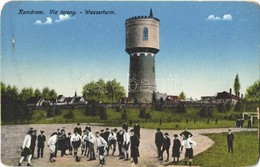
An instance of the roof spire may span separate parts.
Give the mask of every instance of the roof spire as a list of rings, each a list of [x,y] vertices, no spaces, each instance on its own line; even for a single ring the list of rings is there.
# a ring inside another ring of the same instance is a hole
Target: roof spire
[[[152,18],[153,18],[153,12],[151,7],[150,12],[150,13],[149,17]]]

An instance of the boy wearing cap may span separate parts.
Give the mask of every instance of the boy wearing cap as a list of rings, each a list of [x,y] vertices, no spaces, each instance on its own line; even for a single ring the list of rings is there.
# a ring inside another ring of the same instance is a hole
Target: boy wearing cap
[[[229,152],[233,153],[233,144],[234,136],[232,132],[231,133],[231,129],[229,129],[228,132],[227,137],[228,151]]]
[[[44,131],[41,130],[40,133],[42,134],[38,135],[37,140],[38,141],[37,146],[38,150],[37,148],[37,158],[39,158],[41,154],[41,158],[43,158],[44,144],[46,140],[46,138],[44,134],[43,135]]]
[[[163,137],[164,139],[163,134],[160,129],[161,128],[157,128],[157,132],[155,134],[155,144],[157,148],[158,158],[162,157],[161,156],[161,148],[163,144]]]
[[[107,146],[107,142],[101,137],[99,132],[96,132],[96,138],[97,148],[97,152],[99,152],[100,167],[101,166],[105,164],[105,159],[104,155],[105,149]]]
[[[138,157],[140,156],[139,154],[139,150],[138,148],[140,143],[139,138],[134,132],[134,129],[131,129],[130,133],[131,132],[130,142],[131,144],[130,150],[131,148],[131,158],[132,158],[135,165],[139,164],[138,163]]]
[[[31,137],[31,144],[30,148],[32,152],[32,158],[35,159],[34,154],[36,144],[37,136],[37,130],[34,130]]]
[[[31,142],[31,138],[33,131],[34,130],[29,130],[27,134],[24,139],[21,149],[22,149],[21,156],[20,160],[19,161],[18,166],[21,166],[22,161],[23,163],[24,158],[28,156],[27,160],[28,160],[27,166],[31,166],[32,151],[30,149]]]
[[[180,140],[178,139],[178,135],[176,134],[174,134],[174,138],[173,143],[172,152],[173,162],[177,162],[179,161],[180,154],[180,150],[181,144]],[[175,157],[177,160],[175,161]]]
[[[187,129],[187,127],[185,127],[185,129],[181,134],[180,132],[180,136],[182,136],[184,141],[184,138],[188,138],[193,136],[192,133],[190,133]]]
[[[169,159],[169,155],[170,141],[169,134],[167,133],[164,134],[163,145],[162,144],[163,147],[161,152],[161,156],[160,160],[163,160],[163,153],[166,149],[167,157],[166,161],[170,160]]]
[[[77,132],[81,137],[82,131],[82,130],[80,126],[80,123],[77,123],[77,127],[75,127],[74,131],[78,131]]]

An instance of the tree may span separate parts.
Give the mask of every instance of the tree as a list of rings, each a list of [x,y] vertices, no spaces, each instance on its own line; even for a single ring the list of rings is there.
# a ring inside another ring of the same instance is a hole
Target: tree
[[[213,113],[212,108],[209,106],[206,106],[202,107],[203,108],[199,111],[199,115],[202,117],[212,117]]]
[[[6,86],[2,81],[1,83],[1,95],[5,95],[6,91]]]
[[[53,88],[49,93],[49,98],[52,99],[56,99],[57,98],[57,94]]]
[[[236,96],[237,96],[240,89],[240,83],[238,74],[237,73],[234,81],[234,92]]]
[[[34,97],[38,97],[41,96],[41,91],[39,89],[35,89],[33,95]]]
[[[115,79],[111,81],[107,81],[106,84],[106,96],[108,100],[109,98],[109,101],[115,103],[113,102],[117,102],[119,98],[125,96],[125,91],[123,86],[121,86],[119,82],[118,83]]]
[[[218,105],[217,103],[217,108],[218,112],[223,112],[227,109],[225,109],[225,104],[223,103],[219,103]]]
[[[50,91],[48,87],[44,87],[42,91],[42,94],[43,98],[48,99],[49,99],[49,95]]]
[[[185,100],[186,97],[184,92],[183,91],[179,94],[178,98],[181,100]]]
[[[16,99],[18,98],[18,90],[16,86],[11,87],[9,84],[6,88],[6,95],[10,97],[10,98],[15,100]]]
[[[104,106],[99,106],[99,118],[102,120],[107,120],[108,117],[106,111],[106,107]]]
[[[103,79],[99,79],[98,81],[93,81],[83,86],[83,88],[82,93],[84,98],[88,100],[100,101],[107,102],[117,102],[119,98],[125,95],[125,91],[123,87],[123,86],[119,85],[121,84],[115,81],[117,80],[108,81],[105,83]]]
[[[121,116],[121,119],[126,121],[128,116],[126,110],[127,109],[123,109]]]
[[[235,105],[234,110],[235,111],[239,112],[242,111],[243,107],[242,101],[238,101]]]
[[[31,97],[33,96],[33,92],[34,92],[32,88],[23,88],[19,94],[19,99],[25,101]]]
[[[256,81],[253,85],[250,86],[246,89],[245,100],[249,102],[260,102],[260,81]]]

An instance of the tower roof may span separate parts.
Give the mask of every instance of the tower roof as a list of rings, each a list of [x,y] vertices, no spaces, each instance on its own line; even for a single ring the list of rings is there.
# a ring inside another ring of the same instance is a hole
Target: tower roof
[[[135,16],[127,19],[126,22],[130,20],[139,19],[148,19],[146,18],[150,19],[153,19],[159,21],[161,21],[159,19],[153,16],[153,12],[151,7],[149,16]]]
[[[153,12],[151,7],[150,12],[150,13],[149,17],[152,18],[153,18]]]

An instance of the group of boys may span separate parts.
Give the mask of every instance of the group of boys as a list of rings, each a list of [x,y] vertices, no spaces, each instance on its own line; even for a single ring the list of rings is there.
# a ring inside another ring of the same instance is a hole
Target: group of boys
[[[21,166],[23,161],[23,160],[27,158],[27,166],[31,166],[31,160],[32,158],[35,159],[34,154],[36,143],[37,140],[37,158],[41,157],[42,158],[43,158],[44,144],[46,140],[46,138],[44,134],[43,135],[44,131],[41,130],[39,135],[37,137],[37,130],[30,128],[25,137],[23,141],[23,143],[21,147],[21,158],[19,159],[18,166]]]
[[[53,158],[57,156],[57,151],[61,149],[61,156],[68,155],[73,155],[76,161],[80,161],[80,157],[78,154],[79,147],[81,147],[81,156],[85,156],[90,159],[88,161],[96,160],[94,145],[96,144],[97,150],[99,153],[100,166],[105,164],[105,157],[104,155],[106,151],[106,156],[110,156],[109,152],[111,148],[112,152],[111,156],[115,156],[116,147],[118,144],[119,155],[119,159],[129,160],[129,155],[128,151],[130,146],[132,162],[136,164],[138,163],[139,151],[138,149],[140,141],[140,126],[136,123],[134,127],[136,129],[131,129],[130,133],[128,133],[128,127],[127,123],[123,123],[122,130],[115,128],[110,131],[108,127],[107,129],[95,132],[95,136],[91,131],[90,123],[88,124],[82,132],[79,122],[71,135],[70,131],[66,137],[65,130],[65,126],[61,129],[57,129],[57,131],[51,134],[51,136],[48,141],[47,144],[50,150],[50,154],[49,161],[53,162],[57,161]],[[30,129],[25,137],[22,147],[22,151],[18,166],[20,166],[24,158],[28,156],[28,161],[27,166],[31,166],[31,159],[33,155],[34,146],[36,142],[33,142],[37,132],[36,130]],[[41,135],[38,136],[38,157],[41,155],[43,158],[43,153],[44,143],[46,140],[45,136],[43,135],[44,131],[41,131]],[[66,154],[66,150],[69,150],[69,154]]]
[[[186,164],[188,164],[188,160],[189,162],[190,167],[191,166],[193,155],[193,148],[196,144],[195,142],[191,140],[192,135],[193,136],[185,127],[185,131],[184,131],[179,135],[184,138],[183,139],[182,144],[178,138],[178,134],[174,134],[173,137],[174,135],[172,150],[172,155],[173,159],[172,163],[178,162],[179,160],[180,155],[184,147],[186,149],[185,154],[185,158],[187,158]],[[157,151],[159,160],[163,160],[163,155],[164,151],[166,151],[167,157],[166,162],[170,161],[169,160],[169,151],[171,143],[171,141],[168,133],[167,132],[163,134],[160,129],[161,128],[157,128],[157,132],[155,134],[155,144],[157,148]]]

